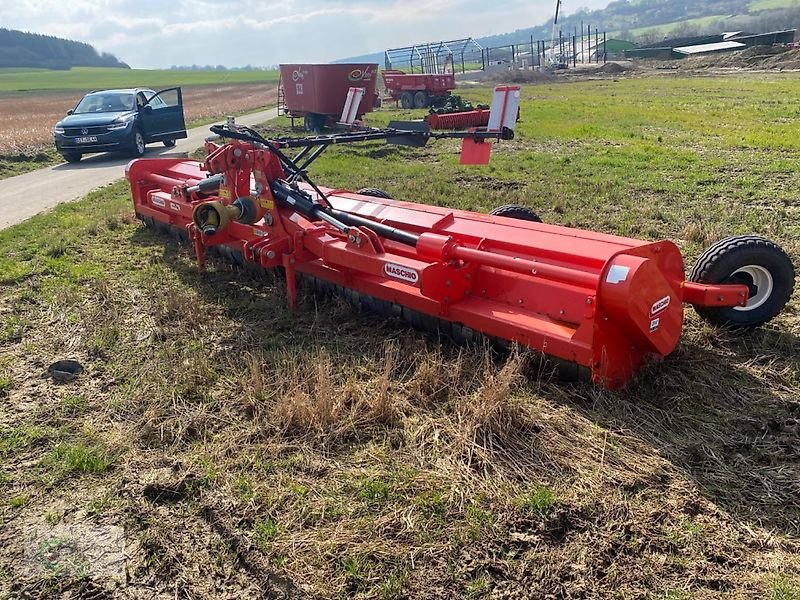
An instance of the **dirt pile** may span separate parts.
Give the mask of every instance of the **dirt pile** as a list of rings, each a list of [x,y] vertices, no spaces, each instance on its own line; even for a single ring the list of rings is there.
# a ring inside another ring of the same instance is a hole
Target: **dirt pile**
[[[596,73],[611,74],[618,74],[625,73],[632,70],[636,69],[630,65],[625,65],[618,63],[613,62],[609,62],[600,67],[595,71]]]
[[[730,68],[772,70],[789,70],[800,69],[800,49],[768,46],[755,46],[738,52],[701,56],[687,59],[683,64],[684,68],[692,70],[700,68]]]

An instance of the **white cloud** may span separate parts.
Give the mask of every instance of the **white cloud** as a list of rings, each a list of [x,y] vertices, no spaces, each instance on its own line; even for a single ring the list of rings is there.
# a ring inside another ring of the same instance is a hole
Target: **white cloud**
[[[75,39],[93,44],[99,51],[111,52],[135,67],[167,67],[173,64],[267,65],[282,62],[323,62],[428,40],[484,36],[542,24],[552,17],[554,0],[508,0],[489,2],[482,0],[427,0],[415,3],[403,0],[177,0],[170,2],[159,0],[32,0],[22,3],[17,0],[0,0],[0,14],[4,15],[2,26]],[[583,0],[581,5],[597,8],[606,4],[608,0]]]

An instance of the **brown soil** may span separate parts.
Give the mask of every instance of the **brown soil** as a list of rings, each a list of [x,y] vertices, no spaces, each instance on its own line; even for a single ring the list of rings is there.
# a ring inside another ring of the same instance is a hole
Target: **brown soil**
[[[681,61],[680,68],[685,69],[729,68],[763,70],[793,70],[800,69],[800,48],[789,48],[766,46],[759,46],[749,48],[739,52],[733,52],[694,57]]]

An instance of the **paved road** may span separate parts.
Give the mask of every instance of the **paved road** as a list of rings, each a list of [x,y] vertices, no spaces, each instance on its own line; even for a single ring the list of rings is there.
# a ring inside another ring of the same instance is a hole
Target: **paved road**
[[[122,178],[124,174],[124,168],[131,159],[120,154],[104,153],[85,157],[79,164],[64,163],[6,179],[0,181],[0,231],[60,204],[81,198],[91,191]],[[159,143],[149,145],[145,156],[149,158],[156,157],[184,156],[202,146],[204,139],[212,135],[208,125],[188,130],[188,139],[178,140],[174,148],[165,148]],[[276,108],[236,117],[237,123],[250,126],[262,123],[277,116]]]

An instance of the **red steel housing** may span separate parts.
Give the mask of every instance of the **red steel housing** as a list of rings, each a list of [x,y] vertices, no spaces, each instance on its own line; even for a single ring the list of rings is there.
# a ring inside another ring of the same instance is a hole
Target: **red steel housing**
[[[234,141],[219,147],[209,142],[206,163],[179,159],[139,159],[127,167],[136,214],[146,221],[162,223],[187,234],[202,265],[207,247],[223,245],[263,268],[285,267],[288,293],[292,306],[296,304],[295,273],[302,273],[343,287],[351,291],[452,325],[517,343],[587,368],[595,382],[613,389],[629,381],[645,362],[671,354],[682,331],[684,301],[717,306],[742,306],[750,293],[746,285],[708,285],[686,282],[682,255],[672,241],[649,242],[565,227],[325,189],[326,199],[316,198],[331,208],[419,236],[414,246],[383,238],[362,225],[343,232],[322,221],[311,221],[274,195],[271,184],[285,177],[282,165],[269,151],[246,142]],[[211,202],[226,206],[243,196],[258,204],[257,220],[249,224],[233,221],[209,236],[193,222],[193,212]],[[212,194],[197,194],[189,189],[212,174],[225,174],[224,183]]]

